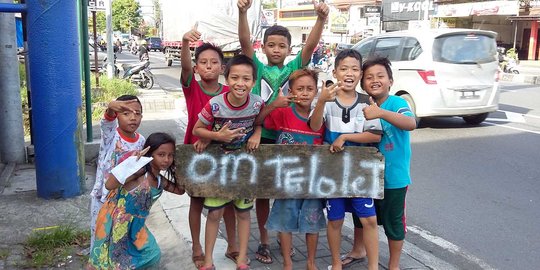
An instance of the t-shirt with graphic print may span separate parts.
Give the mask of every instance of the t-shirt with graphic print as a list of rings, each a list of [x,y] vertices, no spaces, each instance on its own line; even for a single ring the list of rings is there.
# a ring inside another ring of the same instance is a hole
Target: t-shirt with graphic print
[[[384,185],[385,189],[394,189],[406,187],[411,184],[410,169],[411,150],[410,139],[410,132],[396,127],[385,120],[381,119],[383,134],[380,142],[378,146],[379,151],[385,156],[385,170]],[[414,117],[413,113],[410,109],[407,103],[403,98],[396,96],[390,96],[380,105],[381,109],[399,113],[410,117]]]
[[[112,169],[119,163],[121,159],[127,155],[131,155],[131,152],[138,150],[142,150],[145,142],[145,137],[136,132],[134,138],[130,138],[122,135],[118,128],[117,120],[114,118],[109,118],[105,113],[105,117],[100,121],[101,133],[101,139],[97,165],[96,178],[94,186],[90,194],[104,203],[109,192],[105,187],[105,183]]]
[[[296,110],[296,106],[294,104],[289,107],[283,108],[278,108],[272,111],[269,116],[265,118],[265,126],[269,129],[277,131],[277,135],[276,144],[322,145],[323,141],[324,126],[317,131],[312,131],[308,124],[308,119],[301,116]]]
[[[252,58],[257,67],[257,81],[251,92],[259,96],[264,100],[265,104],[271,103],[279,94],[279,89],[281,88],[284,95],[288,95],[289,86],[288,84],[290,75],[295,71],[302,68],[302,52],[300,51],[296,57],[281,68],[277,66],[270,66],[263,63],[258,59],[255,53]],[[268,130],[263,125],[262,136],[263,138],[274,139],[276,135],[274,131]]]
[[[229,143],[222,143],[221,146],[225,151],[233,151],[242,148],[254,131],[254,123],[257,116],[264,106],[264,103],[261,97],[250,93],[246,101],[243,105],[236,107],[234,106],[228,101],[227,96],[230,92],[226,92],[211,99],[198,115],[198,117],[205,125],[210,126],[212,131],[218,131],[228,122],[230,122],[230,129],[244,128],[245,136],[234,140]]]
[[[206,91],[202,86],[200,81],[196,81],[194,72],[188,80],[187,85],[182,85],[182,88],[184,95],[186,103],[188,116],[188,121],[185,133],[184,144],[193,144],[199,139],[192,134],[193,129],[198,119],[198,115],[202,109],[208,102],[211,98],[218,95],[229,91],[229,87],[225,85],[219,84],[219,90],[214,93]]]

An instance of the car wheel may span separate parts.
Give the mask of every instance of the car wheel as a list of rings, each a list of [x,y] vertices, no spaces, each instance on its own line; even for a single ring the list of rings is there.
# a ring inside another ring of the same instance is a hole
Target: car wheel
[[[415,115],[415,118],[417,125],[419,124],[421,119],[420,117],[416,117],[416,107],[413,99],[411,95],[407,94],[403,94],[399,96],[402,98],[408,103],[409,107],[414,115]]]
[[[479,114],[464,116],[462,117],[465,122],[470,125],[477,125],[483,122],[487,117],[489,113],[481,113],[483,114]]]

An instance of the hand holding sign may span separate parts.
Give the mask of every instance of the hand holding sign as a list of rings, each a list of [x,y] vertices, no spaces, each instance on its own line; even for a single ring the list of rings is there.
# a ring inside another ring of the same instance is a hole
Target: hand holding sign
[[[368,106],[363,108],[363,111],[365,119],[370,120],[378,118],[382,117],[381,116],[381,110],[378,105],[373,99],[370,95],[369,99],[370,105]]]

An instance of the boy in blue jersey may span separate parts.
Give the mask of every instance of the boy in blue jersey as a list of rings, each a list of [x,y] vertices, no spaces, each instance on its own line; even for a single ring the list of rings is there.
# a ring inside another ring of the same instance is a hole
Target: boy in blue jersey
[[[399,269],[399,262],[406,231],[405,198],[408,186],[411,182],[410,171],[411,148],[409,131],[414,130],[416,126],[415,117],[405,100],[398,96],[388,95],[393,82],[392,72],[389,59],[378,57],[366,61],[363,65],[362,87],[370,96],[370,106],[363,109],[366,119],[380,118],[383,129],[383,135],[378,147],[385,158],[384,199],[375,201],[375,205],[379,224],[383,225],[388,241],[390,257],[387,268],[393,270]],[[347,254],[343,260],[344,264],[350,263],[366,255],[363,243],[361,225],[354,219],[355,225],[355,239],[352,251]]]
[[[348,49],[342,51],[336,56],[333,74],[338,82],[330,87],[323,87],[316,105],[310,117],[310,126],[313,131],[320,129],[324,122],[325,128],[325,141],[331,144],[330,151],[334,153],[343,151],[344,146],[358,146],[368,143],[378,143],[381,138],[381,124],[379,119],[368,120],[364,118],[363,109],[368,107],[368,96],[359,94],[355,90],[362,76],[361,63],[362,65],[362,56],[355,50]],[[366,246],[368,261],[368,269],[373,270],[378,269],[378,233],[376,215],[372,198],[329,198],[326,203],[328,221],[327,230],[327,236],[332,258],[332,270],[339,270],[343,268],[340,256],[341,231],[346,211],[356,214],[364,227],[363,236]]]

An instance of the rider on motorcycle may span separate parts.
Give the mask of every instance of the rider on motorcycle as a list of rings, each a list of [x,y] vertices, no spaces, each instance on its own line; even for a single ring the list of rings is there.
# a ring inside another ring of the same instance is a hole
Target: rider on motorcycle
[[[148,49],[146,40],[143,39],[139,47],[139,60],[142,61],[143,61],[143,57],[145,54],[147,58],[148,56]]]

